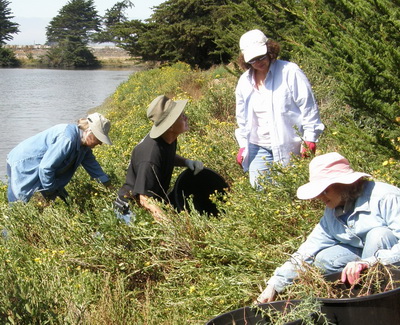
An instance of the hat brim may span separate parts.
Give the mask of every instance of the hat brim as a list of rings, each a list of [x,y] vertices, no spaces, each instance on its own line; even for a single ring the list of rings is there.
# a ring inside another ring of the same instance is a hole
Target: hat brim
[[[153,125],[153,126],[150,132],[150,137],[153,138],[157,138],[159,137],[167,131],[176,121],[179,117],[183,111],[188,101],[189,100],[177,100],[176,102],[175,100],[175,105],[172,110],[169,114],[167,118],[164,119],[161,123],[157,125]]]
[[[331,185],[336,183],[343,184],[351,184],[363,177],[370,177],[371,175],[365,173],[357,172],[353,172],[342,176],[341,177],[323,180],[317,181],[312,181],[301,186],[297,190],[297,197],[304,200],[307,199],[311,199],[316,197],[322,193],[325,189]]]
[[[106,136],[103,134],[102,133],[100,137],[100,133],[97,137],[96,133],[94,136],[102,142],[100,143],[104,143],[107,144],[111,146],[112,144],[112,143],[111,139],[107,136]],[[94,135],[94,132],[93,133]]]
[[[253,59],[264,55],[267,53],[267,46],[264,44],[260,46],[255,46],[245,50],[242,51],[244,58],[245,62],[247,63]]]
[[[101,133],[98,133],[92,130],[93,133],[96,138],[104,144],[111,145],[112,145],[112,143],[111,139],[107,136]]]

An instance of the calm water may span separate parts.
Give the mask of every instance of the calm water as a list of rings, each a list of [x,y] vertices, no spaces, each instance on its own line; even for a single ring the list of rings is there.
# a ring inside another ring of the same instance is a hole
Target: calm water
[[[114,92],[119,84],[127,80],[136,71],[120,70],[115,71],[107,70],[66,70],[44,69],[0,69],[0,119],[1,123],[0,132],[0,180],[5,180],[6,170],[6,156],[13,147],[23,140],[58,123],[75,123],[77,119],[85,116],[89,110],[102,104],[104,100]]]

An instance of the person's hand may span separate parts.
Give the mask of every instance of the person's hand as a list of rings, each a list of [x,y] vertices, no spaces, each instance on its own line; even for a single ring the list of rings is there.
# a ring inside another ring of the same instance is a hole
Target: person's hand
[[[194,175],[196,175],[201,171],[204,169],[204,165],[201,161],[186,159],[185,161],[185,165],[194,172]]]
[[[273,285],[267,285],[266,289],[259,295],[256,301],[257,304],[269,302],[271,302],[275,300],[277,293]]]
[[[314,142],[304,141],[301,148],[301,157],[303,158],[307,158],[310,156],[310,152],[314,155],[315,155],[316,149],[316,143]]]
[[[242,148],[240,148],[237,155],[236,160],[238,164],[242,167],[242,163],[244,158],[243,157],[243,153],[245,149],[244,147]]]
[[[357,261],[353,261],[355,262],[350,262],[346,265],[341,274],[341,280],[344,284],[347,280],[348,281],[350,285],[356,284],[359,280],[361,271],[368,268],[369,264],[365,262]]]

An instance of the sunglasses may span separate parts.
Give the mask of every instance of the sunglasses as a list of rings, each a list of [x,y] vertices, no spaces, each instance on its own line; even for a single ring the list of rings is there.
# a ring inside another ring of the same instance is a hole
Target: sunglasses
[[[249,64],[253,64],[257,62],[261,61],[267,58],[268,56],[268,54],[266,54],[260,57],[253,58],[252,60],[248,61]]]

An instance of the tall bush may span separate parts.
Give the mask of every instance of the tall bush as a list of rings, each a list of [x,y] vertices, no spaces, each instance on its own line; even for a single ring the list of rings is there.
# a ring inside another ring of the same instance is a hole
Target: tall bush
[[[299,24],[282,37],[291,47],[295,53],[294,57],[300,61],[305,61],[319,71],[323,75],[335,78],[337,85],[336,94],[344,103],[350,107],[359,126],[375,137],[377,141],[392,149],[392,154],[397,156],[395,148],[398,142],[400,90],[400,73],[398,67],[400,60],[400,51],[398,45],[400,41],[400,35],[398,31],[400,26],[400,6],[398,2],[386,0],[372,1],[363,0],[353,1],[342,0],[330,1],[307,1],[301,1],[302,8],[293,9],[289,8],[281,8],[285,10],[291,10],[295,15]]]

